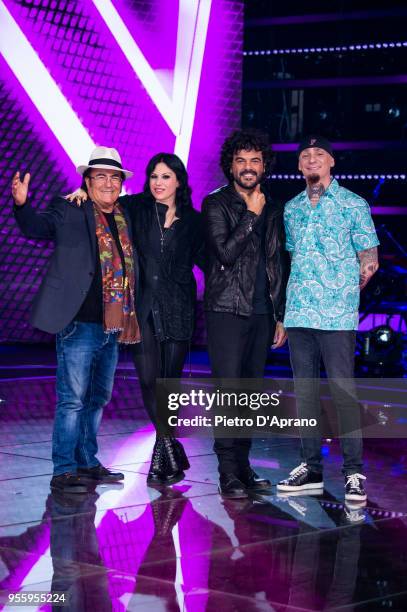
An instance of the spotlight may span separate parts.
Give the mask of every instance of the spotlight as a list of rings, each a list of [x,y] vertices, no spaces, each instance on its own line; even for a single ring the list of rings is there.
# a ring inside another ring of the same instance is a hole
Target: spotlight
[[[402,363],[403,345],[402,334],[393,330],[388,324],[382,325],[360,335],[363,343],[360,355],[360,364],[366,369],[367,375],[384,376],[388,375],[393,376],[403,372]]]
[[[399,118],[401,113],[399,108],[395,106],[393,106],[388,109],[388,114],[391,119],[394,120]]]
[[[373,335],[372,340],[375,345],[381,347],[388,344],[393,341],[394,335],[395,332],[387,325],[383,325],[378,327],[374,329],[372,333]]]

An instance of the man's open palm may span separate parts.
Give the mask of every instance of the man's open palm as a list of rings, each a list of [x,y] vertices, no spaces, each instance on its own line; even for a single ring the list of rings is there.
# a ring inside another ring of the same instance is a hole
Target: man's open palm
[[[23,181],[20,180],[20,173],[17,171],[13,178],[12,183],[12,195],[16,205],[20,206],[26,203],[28,192],[28,187],[30,179],[30,173],[25,174]]]

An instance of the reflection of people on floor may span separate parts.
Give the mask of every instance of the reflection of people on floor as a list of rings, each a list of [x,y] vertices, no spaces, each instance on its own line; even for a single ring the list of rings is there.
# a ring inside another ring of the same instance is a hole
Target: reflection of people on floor
[[[252,599],[252,603],[244,601],[244,610],[249,612],[271,608],[269,602],[285,602],[289,585],[287,579],[295,543],[293,536],[298,524],[288,517],[285,513],[268,502],[259,502],[250,500],[232,501],[225,501],[224,508],[234,525],[233,542],[229,533],[223,532],[223,539],[218,534],[217,548],[225,551],[220,553],[215,552],[211,555],[208,585],[210,592],[208,603],[208,610],[214,610],[217,600],[217,592],[221,591]],[[222,602],[222,612],[236,609],[236,602]]]
[[[360,554],[360,539],[362,523],[339,528],[335,533],[327,533],[322,530],[315,531],[304,525],[301,526],[297,538],[290,579],[288,605],[314,609],[330,610],[337,607],[351,604],[356,585],[358,574],[358,565]]]
[[[269,501],[262,501],[259,495],[259,501],[224,502],[224,508],[234,524],[234,540],[233,545],[229,534],[223,532],[223,540],[217,535],[216,548],[225,552],[212,554],[208,583],[209,594],[208,609],[213,609],[217,600],[216,593],[221,591],[251,598],[254,605],[244,602],[245,610],[258,610],[261,605],[269,606],[275,603],[313,609],[327,609],[351,602],[356,583],[360,550],[360,531],[361,523],[340,528],[333,535],[332,530],[316,529],[306,523],[299,522],[286,514],[284,510]],[[232,603],[230,609],[226,601],[224,611],[234,609]],[[327,515],[327,524],[334,518]],[[333,520],[332,525],[338,524]],[[318,594],[322,592],[323,598]]]
[[[161,606],[164,601],[166,610],[175,610],[184,609],[185,593],[195,586],[197,580],[207,586],[207,558],[202,558],[192,565],[181,557],[188,557],[196,542],[190,530],[202,541],[202,534],[209,523],[195,513],[191,514],[191,503],[180,490],[164,488],[161,496],[148,504],[107,512],[99,526],[101,553],[107,564],[113,557],[115,570],[135,577],[134,593],[128,603],[128,610],[133,606],[148,607]],[[129,585],[116,580],[112,587],[116,599],[122,598],[125,592],[129,594]],[[204,605],[192,608],[197,612],[206,610]],[[202,572],[198,567],[203,564]]]
[[[39,523],[29,527],[21,532],[22,526],[20,522],[15,528],[16,535],[8,535],[0,538],[0,592],[18,592],[20,589],[28,570],[27,566],[32,567],[41,556],[48,550],[49,540],[49,529],[45,520]],[[29,551],[29,561],[25,555],[25,551]]]
[[[108,511],[102,519],[98,532],[101,555],[107,565],[111,564],[113,558],[115,570],[129,576],[134,576],[136,581],[133,597],[128,601],[128,610],[138,606],[142,609],[155,609],[154,604],[161,609],[161,601],[165,601],[165,610],[192,610],[196,612],[203,612],[207,611],[208,591],[207,593],[211,550],[231,546],[231,541],[223,528],[210,519],[217,510],[217,516],[224,516],[217,497],[209,496],[202,504],[202,498],[187,499],[179,489],[163,489],[161,496],[149,504]],[[128,581],[115,580],[111,585],[111,593],[122,600],[125,593],[129,596],[129,586]]]
[[[163,495],[150,504],[154,526],[154,534],[146,550],[139,567],[135,593],[146,595],[157,596],[160,592],[161,605],[163,604],[162,599],[166,600],[166,610],[178,611],[180,608],[177,601],[176,583],[177,569],[177,558],[173,530],[181,518],[188,500],[178,491],[168,488],[163,491]],[[171,584],[171,589],[167,585],[160,589],[160,580]],[[149,576],[145,581],[142,576]],[[167,561],[164,563],[157,563],[157,561]]]
[[[96,492],[80,495],[70,495],[55,491],[48,496],[47,505],[51,518],[50,547],[54,572],[51,587],[51,592],[64,592],[69,596],[68,604],[63,607],[53,605],[53,609],[60,609],[66,612],[86,612],[90,610],[94,612],[110,612],[112,608],[108,585],[107,572],[100,555],[98,539],[95,526],[96,502],[99,496]]]
[[[151,504],[116,508],[106,512],[95,529],[95,505],[97,494],[86,496],[54,494],[48,498],[45,519],[50,515],[51,551],[54,573],[51,590],[69,592],[70,606],[61,609],[74,612],[137,609],[192,610],[196,612],[218,611],[220,596],[222,600],[222,612],[238,609],[234,597],[224,597],[226,592],[242,598],[245,612],[269,610],[276,605],[329,610],[341,606],[351,606],[358,579],[358,564],[363,568],[363,581],[377,589],[377,576],[388,584],[387,593],[398,592],[402,583],[405,556],[404,545],[406,526],[400,518],[380,521],[361,530],[362,522],[355,523],[360,506],[338,519],[336,507],[326,510],[327,519],[338,525],[337,529],[316,529],[309,523],[302,522],[307,513],[303,497],[293,497],[302,517],[291,514],[294,508],[275,506],[275,498],[227,501],[221,506],[217,496],[185,498],[182,491],[169,489]],[[18,591],[27,572],[27,561],[36,563],[43,553],[47,555],[49,541],[48,524],[45,520],[17,535],[0,538],[0,591]],[[391,552],[392,564],[379,565],[383,549]],[[115,569],[110,575],[106,567]],[[358,592],[367,587],[358,585]]]

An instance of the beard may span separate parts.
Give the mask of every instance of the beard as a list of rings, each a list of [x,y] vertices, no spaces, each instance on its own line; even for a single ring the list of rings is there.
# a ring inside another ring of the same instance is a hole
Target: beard
[[[320,182],[320,175],[315,173],[316,174],[312,174],[307,177],[306,176],[306,181],[311,185],[315,185]]]
[[[233,178],[236,184],[240,187],[244,189],[249,189],[251,190],[255,188],[263,180],[264,174],[259,175],[255,172],[242,172],[237,176],[233,176]],[[243,175],[249,175],[254,176],[256,180],[249,186],[243,182],[241,177],[245,176]]]

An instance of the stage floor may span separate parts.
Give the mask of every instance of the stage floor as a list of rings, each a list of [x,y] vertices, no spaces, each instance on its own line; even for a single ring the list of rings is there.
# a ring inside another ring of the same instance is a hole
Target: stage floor
[[[366,509],[345,508],[338,444],[325,444],[325,490],[322,496],[277,494],[224,502],[217,493],[216,463],[209,439],[184,439],[191,466],[185,480],[161,492],[145,486],[154,434],[140,406],[140,397],[134,371],[124,362],[118,370],[112,404],[106,409],[100,432],[100,461],[125,473],[124,485],[100,486],[85,496],[50,494],[51,460],[51,434],[54,405],[54,372],[52,363],[26,363],[24,367],[3,358],[9,365],[1,370],[0,401],[0,601],[6,602],[9,593],[58,592],[69,593],[69,603],[62,610],[94,612],[136,610],[236,611],[345,610],[407,610],[407,444],[402,440],[367,441],[365,451],[368,498]],[[297,440],[254,440],[252,463],[258,473],[275,483],[299,462]],[[60,609],[39,604],[22,609],[39,610]]]

